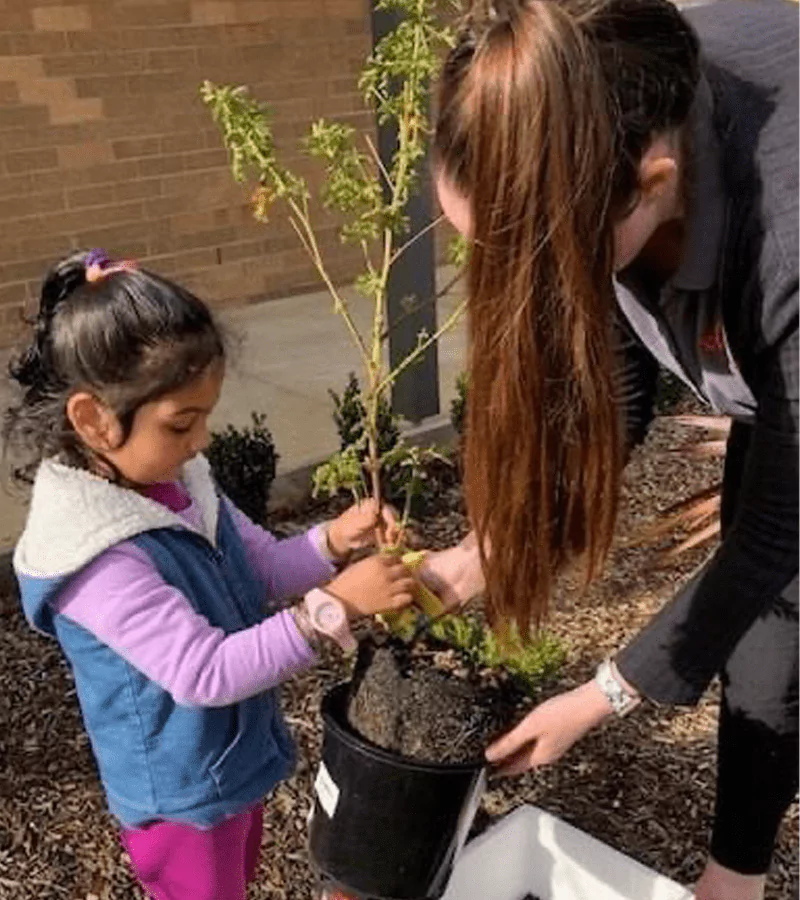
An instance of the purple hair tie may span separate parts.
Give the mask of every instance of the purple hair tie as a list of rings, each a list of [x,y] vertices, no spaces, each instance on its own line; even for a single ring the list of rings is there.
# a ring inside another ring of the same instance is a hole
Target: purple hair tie
[[[108,254],[103,249],[97,248],[90,251],[86,256],[84,262],[85,267],[88,268],[95,266],[103,269],[110,261]]]
[[[103,249],[94,249],[87,254],[84,261],[86,282],[91,283],[96,283],[117,272],[133,270],[137,268],[136,261],[129,260],[112,261]]]

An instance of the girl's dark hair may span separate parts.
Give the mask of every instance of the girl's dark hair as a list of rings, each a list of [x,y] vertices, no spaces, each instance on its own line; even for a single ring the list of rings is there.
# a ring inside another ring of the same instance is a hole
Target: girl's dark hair
[[[180,387],[204,372],[212,362],[225,358],[223,335],[205,304],[187,290],[162,277],[135,267],[119,267],[98,251],[80,251],[54,264],[43,280],[38,313],[32,323],[34,333],[30,344],[9,366],[10,377],[24,390],[21,400],[6,411],[3,424],[5,451],[13,458],[15,478],[29,482],[42,459],[56,455],[71,465],[87,469],[94,459],[75,434],[66,415],[67,400],[77,389],[93,392],[115,412],[123,429],[123,441],[129,437],[137,409],[146,403]],[[90,280],[86,276],[99,268],[108,272]]]
[[[466,197],[472,210],[472,247],[468,269],[470,382],[465,448],[465,494],[471,522],[477,533],[487,582],[487,611],[494,624],[516,619],[524,631],[545,614],[556,577],[577,559],[584,563],[587,582],[599,572],[609,548],[615,521],[621,463],[620,430],[612,383],[613,225],[636,203],[640,158],[655,134],[681,126],[687,120],[699,77],[698,40],[670,0],[476,0],[441,75],[434,153],[442,177]]]

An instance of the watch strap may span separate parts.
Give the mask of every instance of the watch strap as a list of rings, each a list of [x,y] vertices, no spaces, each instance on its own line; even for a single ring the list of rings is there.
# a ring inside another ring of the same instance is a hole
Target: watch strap
[[[626,715],[640,703],[641,699],[639,695],[630,693],[622,684],[615,672],[611,659],[607,658],[598,666],[595,676],[595,682],[609,702],[615,714],[621,717]]]

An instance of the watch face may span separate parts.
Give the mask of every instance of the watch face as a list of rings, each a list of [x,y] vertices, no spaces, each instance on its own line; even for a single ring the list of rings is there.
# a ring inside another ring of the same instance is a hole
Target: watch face
[[[328,633],[334,631],[343,624],[345,617],[341,606],[337,603],[331,601],[321,603],[315,608],[313,617],[316,625],[319,629]]]

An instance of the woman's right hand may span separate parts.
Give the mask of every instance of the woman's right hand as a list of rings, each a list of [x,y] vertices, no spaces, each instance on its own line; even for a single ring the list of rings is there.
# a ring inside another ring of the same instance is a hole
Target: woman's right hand
[[[611,705],[593,679],[579,687],[552,697],[536,707],[513,729],[490,745],[486,751],[486,760],[498,767],[500,775],[517,775],[527,770],[553,763],[566,753],[574,743],[612,714]]]
[[[470,532],[462,542],[445,550],[428,553],[422,566],[415,573],[429,589],[439,597],[448,610],[456,609],[468,602],[485,589],[485,581],[482,569],[477,540],[474,532]]]
[[[338,575],[325,589],[343,603],[350,618],[398,610],[412,602],[415,590],[415,581],[398,557],[385,554],[375,554],[350,566]]]

